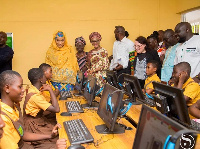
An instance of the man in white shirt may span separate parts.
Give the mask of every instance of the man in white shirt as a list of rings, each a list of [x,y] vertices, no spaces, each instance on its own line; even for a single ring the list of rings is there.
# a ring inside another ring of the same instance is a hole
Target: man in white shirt
[[[115,32],[114,30],[116,41],[114,42],[113,49],[113,59],[111,60],[110,69],[111,70],[116,70],[118,76],[123,73],[126,73],[126,69],[128,66],[129,56],[129,52],[133,51],[134,49],[134,43],[132,41],[125,37],[125,28],[122,26],[115,26]],[[120,83],[123,83],[123,77],[120,77],[119,80]]]
[[[195,78],[200,72],[200,36],[198,35],[193,35],[192,31],[191,26],[188,22],[180,22],[182,23],[178,23],[175,28],[175,32],[180,41],[177,42],[181,43],[176,49],[176,54],[174,62],[174,66],[175,65],[181,62],[187,62],[190,64],[191,68],[191,70],[190,77]]]

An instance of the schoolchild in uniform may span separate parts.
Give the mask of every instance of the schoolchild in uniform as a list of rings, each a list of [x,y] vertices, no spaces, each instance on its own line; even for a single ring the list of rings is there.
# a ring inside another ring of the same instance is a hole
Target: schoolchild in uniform
[[[183,93],[188,107],[189,106],[190,106],[197,102],[198,99],[200,99],[200,88],[199,84],[194,81],[190,76],[191,68],[190,64],[187,62],[181,62],[174,66],[174,67],[172,75],[172,82],[174,82],[174,87],[176,87],[182,89],[183,89]]]
[[[52,121],[43,116],[43,111],[48,111],[56,113],[58,113],[60,110],[58,103],[58,102],[54,93],[51,86],[49,84],[45,84],[46,80],[46,79],[43,72],[40,68],[31,68],[28,73],[28,77],[32,85],[30,87],[26,96],[24,104],[24,118],[25,130],[29,132],[35,133],[46,134],[50,133],[56,122],[52,123]],[[31,144],[32,144],[38,148],[47,148],[47,145],[55,144],[58,137],[53,139],[38,141],[32,141]],[[53,103],[49,103],[45,98],[42,93],[42,91],[50,91],[51,101]]]
[[[50,65],[45,63],[43,63],[38,67],[43,70],[44,75],[46,79],[46,84],[47,84],[51,85],[52,88],[56,96],[57,97],[60,93],[60,91],[52,85],[51,80],[52,76],[52,69]],[[50,100],[50,93],[48,91],[44,91],[43,94],[46,98],[49,103]]]
[[[154,92],[153,83],[152,83],[153,81],[160,82],[161,82],[160,78],[158,77],[156,72],[158,67],[158,62],[154,60],[152,60],[148,62],[146,68],[146,74],[148,77],[146,78],[143,92],[148,93],[146,94],[150,94]]]
[[[19,108],[19,103],[22,99],[24,94],[23,83],[23,81],[19,73],[16,72],[11,70],[6,70],[0,74],[0,81],[1,99],[0,103],[1,107],[1,116],[5,124],[5,126],[3,129],[3,136],[0,141],[0,148],[3,149],[18,149],[16,148],[23,149],[30,149],[34,148],[33,146],[23,141],[35,141],[48,139],[55,138],[56,135],[57,137],[57,131],[58,125],[52,128],[51,132],[46,134],[32,133],[25,131],[24,126],[23,119],[20,107]]]

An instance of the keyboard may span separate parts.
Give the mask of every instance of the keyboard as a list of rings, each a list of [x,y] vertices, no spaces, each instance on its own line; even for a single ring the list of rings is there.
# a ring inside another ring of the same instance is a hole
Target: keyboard
[[[156,102],[152,99],[147,97],[147,96],[143,97],[145,98],[145,102],[144,100],[145,104],[147,104],[149,106],[153,107],[156,106],[155,103]]]
[[[72,96],[72,95],[71,91],[61,91],[60,94],[60,100],[66,100],[67,98],[71,98]]]
[[[76,120],[72,120],[63,122],[64,127],[66,131],[67,135],[71,145],[85,143],[91,142],[95,139],[93,137],[87,128],[82,120],[83,119],[74,119]]]
[[[70,113],[83,113],[84,112],[83,109],[78,101],[67,101],[66,104],[67,111]]]
[[[200,123],[197,122],[191,119],[190,122],[191,120],[191,125],[187,124],[176,118],[172,117],[171,116],[172,119],[186,127],[193,130],[200,131]]]
[[[193,120],[191,120],[191,129],[198,131],[200,131],[200,123]]]

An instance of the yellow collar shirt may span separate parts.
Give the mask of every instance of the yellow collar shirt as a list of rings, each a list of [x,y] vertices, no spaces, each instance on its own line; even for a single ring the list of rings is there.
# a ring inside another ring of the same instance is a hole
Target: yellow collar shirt
[[[6,117],[8,116],[1,114],[1,116],[5,124],[5,127],[3,129],[4,133],[3,131],[3,136],[0,140],[0,148],[3,149],[17,149],[18,147],[18,143],[20,139],[19,133],[18,133],[13,124],[11,120],[10,119],[11,118],[13,121],[17,121],[19,118],[19,112],[16,107],[13,109],[9,106],[6,104],[2,102],[1,103],[1,110],[9,116],[10,118]]]
[[[154,89],[153,86],[153,82],[152,84],[153,81],[160,82],[161,82],[160,78],[156,75],[158,74],[154,74],[153,76],[148,77],[145,81],[145,86],[144,84],[146,90],[147,89]]]
[[[32,115],[30,116],[36,117],[38,113],[39,113],[41,109],[45,111],[47,108],[51,106],[51,104],[49,103],[38,89],[32,85],[31,85],[28,91],[28,93],[35,93],[35,94],[31,96],[26,105],[25,110],[25,111],[27,115]]]
[[[196,101],[200,99],[200,87],[198,83],[194,82],[194,80],[190,77],[183,85],[182,89],[184,90],[183,94],[188,97],[192,99],[188,101],[187,104],[189,106],[190,106],[195,103],[196,103]]]

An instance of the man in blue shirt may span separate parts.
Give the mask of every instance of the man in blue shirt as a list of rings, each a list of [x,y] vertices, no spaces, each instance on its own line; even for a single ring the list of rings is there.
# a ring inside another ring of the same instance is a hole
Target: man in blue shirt
[[[161,81],[168,83],[168,82],[170,79],[172,75],[174,65],[174,61],[176,53],[176,47],[177,47],[179,43],[177,45],[178,40],[175,36],[175,32],[171,29],[167,29],[164,33],[164,39],[165,45],[167,49],[166,54],[165,52],[165,57],[163,61],[161,72]]]

